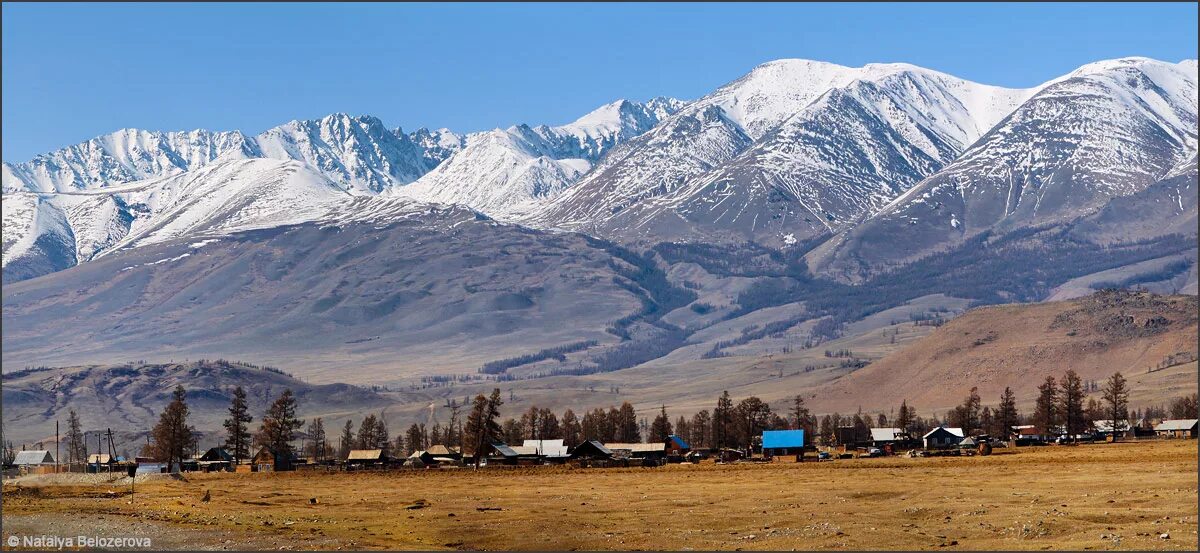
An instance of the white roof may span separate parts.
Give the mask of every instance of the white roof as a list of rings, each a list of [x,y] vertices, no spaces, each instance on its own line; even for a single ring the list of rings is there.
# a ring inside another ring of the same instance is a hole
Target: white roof
[[[52,464],[54,460],[50,452],[46,450],[29,450],[17,452],[14,461],[14,465],[29,465]]]
[[[931,430],[924,435],[923,438],[927,438],[928,437],[939,430],[944,430],[960,438],[964,437],[964,433],[961,428],[953,427],[938,427]]]
[[[555,457],[568,455],[568,449],[563,439],[547,440],[527,440],[523,441],[522,447],[533,447],[537,453],[544,456],[550,456]]]
[[[894,441],[900,439],[899,435],[903,434],[903,430],[899,428],[870,428],[872,442],[873,441]]]
[[[1175,419],[1173,420],[1164,420],[1153,429],[1156,431],[1165,431],[1188,430],[1196,426],[1197,426],[1198,419]]]
[[[666,446],[664,442],[655,442],[653,443],[610,443],[604,444],[609,450],[625,450],[633,453],[656,452],[662,452],[666,450]]]
[[[1093,422],[1093,427],[1100,432],[1111,432],[1113,429],[1113,425],[1111,420],[1098,420]],[[1118,421],[1117,428],[1118,431],[1126,431],[1131,427],[1127,421]]]

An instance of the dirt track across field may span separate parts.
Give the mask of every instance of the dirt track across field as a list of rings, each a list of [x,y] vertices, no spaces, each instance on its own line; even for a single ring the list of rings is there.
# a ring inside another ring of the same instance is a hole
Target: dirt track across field
[[[4,484],[3,535],[145,535],[163,549],[713,549],[717,550],[864,549],[1136,549],[1194,550],[1197,545],[1197,441],[1169,440],[1136,443],[1005,449],[985,458],[888,458],[760,465],[675,465],[659,468],[617,469],[530,468],[473,472],[468,469],[362,473],[196,474],[184,481],[160,480],[139,484],[131,504],[127,484],[49,485],[34,481]]]

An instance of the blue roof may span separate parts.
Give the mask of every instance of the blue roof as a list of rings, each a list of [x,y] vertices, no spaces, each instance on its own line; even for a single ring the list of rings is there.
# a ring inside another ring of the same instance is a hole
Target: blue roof
[[[799,430],[764,431],[762,438],[762,448],[767,449],[796,448],[804,446],[804,430]]]
[[[683,449],[690,449],[689,445],[684,439],[677,435],[669,435],[668,440],[672,441],[676,444]]]

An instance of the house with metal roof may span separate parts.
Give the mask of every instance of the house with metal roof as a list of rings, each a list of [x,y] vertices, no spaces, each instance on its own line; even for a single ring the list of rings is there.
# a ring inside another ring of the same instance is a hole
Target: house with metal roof
[[[17,452],[13,464],[17,466],[28,466],[53,465],[55,461],[52,454],[47,450],[29,450]]]
[[[501,442],[495,442],[485,446],[481,454],[488,464],[518,465],[522,455],[512,447]]]
[[[689,453],[691,449],[689,444],[680,436],[672,434],[667,437],[666,444],[667,453],[669,457],[682,457]]]
[[[345,460],[347,467],[361,468],[369,466],[381,466],[387,463],[387,457],[382,449],[356,449],[349,451]]]
[[[877,448],[881,448],[887,445],[895,445],[910,440],[908,432],[900,428],[871,428],[870,431],[872,445]]]
[[[435,457],[443,457],[455,460],[461,460],[462,454],[458,447],[450,447],[440,444],[436,444],[430,446],[426,451],[431,455]]]
[[[1197,438],[1198,419],[1174,419],[1172,420],[1165,420],[1154,427],[1155,433],[1161,437],[1184,438]]]
[[[612,450],[597,440],[588,440],[576,446],[570,451],[570,459],[597,460],[611,460],[614,454]]]
[[[787,455],[802,455],[806,439],[804,429],[798,429],[796,430],[772,430],[764,431],[762,435],[762,449],[764,456]]]
[[[948,448],[957,446],[964,439],[964,433],[961,428],[951,427],[937,427],[926,433],[922,438],[925,449],[929,449]]]
[[[625,443],[616,442],[603,444],[613,452],[616,457],[640,458],[655,457],[665,457],[666,453],[666,444],[662,442],[646,443]]]
[[[568,449],[563,439],[555,439],[553,440],[524,440],[522,447],[527,448],[531,448],[535,454],[550,458],[564,458],[568,457]]]

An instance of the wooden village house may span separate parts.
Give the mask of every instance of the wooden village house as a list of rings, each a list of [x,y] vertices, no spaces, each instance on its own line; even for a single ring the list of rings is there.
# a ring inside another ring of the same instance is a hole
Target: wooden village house
[[[964,437],[964,433],[961,428],[943,427],[938,427],[931,430],[922,437],[923,444],[925,449],[943,449],[956,447],[960,444]]]
[[[1175,419],[1173,420],[1165,420],[1154,427],[1155,432],[1159,437],[1178,438],[1197,438],[1198,419]]]

